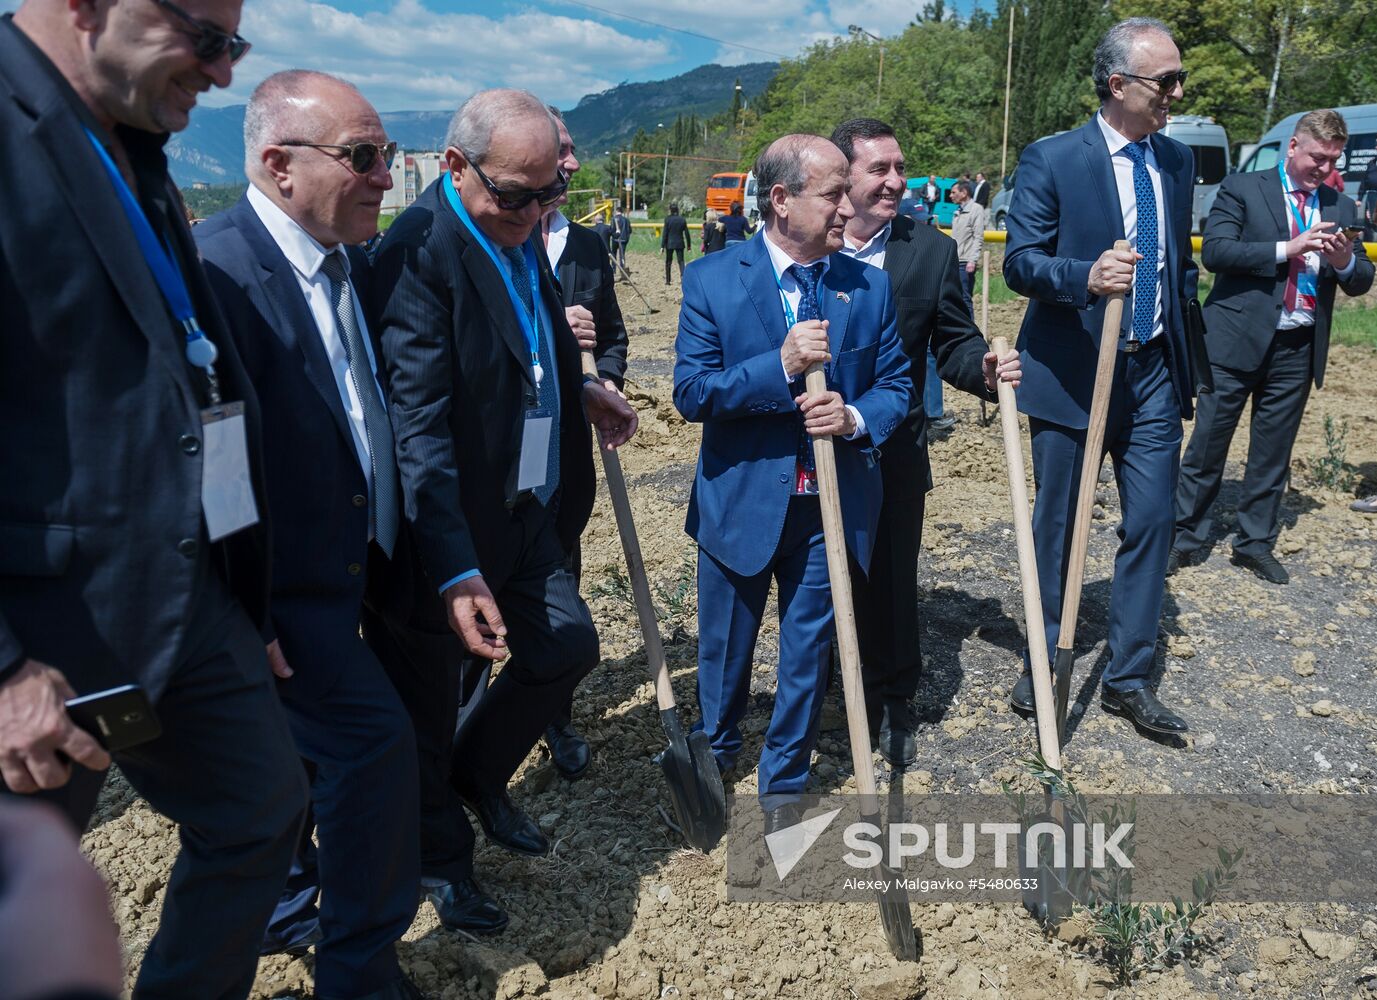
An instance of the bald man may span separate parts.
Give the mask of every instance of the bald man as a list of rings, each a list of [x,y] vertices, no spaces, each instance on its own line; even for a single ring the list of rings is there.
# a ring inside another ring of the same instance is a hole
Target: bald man
[[[702,721],[721,769],[731,768],[743,748],[740,720],[746,711],[755,643],[772,581],[778,585],[780,647],[775,705],[757,770],[767,833],[794,825],[799,819],[797,801],[806,784],[830,659],[833,613],[812,444],[814,434],[833,437],[849,554],[862,572],[868,567],[882,496],[877,450],[907,415],[912,392],[886,273],[838,253],[852,209],[848,199],[848,163],[840,148],[818,136],[790,135],[773,142],[755,163],[764,235],[687,265],[676,348],[674,402],[687,421],[703,423],[701,453],[685,526],[698,544],[699,659],[698,688]],[[803,375],[813,363],[825,364],[827,389],[807,392]]]
[[[245,111],[244,137],[249,190],[237,205],[196,227],[195,238],[263,408],[269,506],[275,526],[268,656],[299,752],[309,767],[318,851],[306,829],[287,891],[274,916],[265,950],[300,951],[315,944],[315,989],[321,1000],[403,1000],[419,995],[401,972],[394,946],[416,914],[419,867],[418,785],[415,743],[409,718],[379,659],[359,635],[366,582],[383,574],[399,543],[400,495],[386,395],[379,379],[372,325],[363,310],[369,262],[358,246],[374,234],[395,150],[373,108],[352,85],[322,73],[293,70],[271,75],[256,88]]]

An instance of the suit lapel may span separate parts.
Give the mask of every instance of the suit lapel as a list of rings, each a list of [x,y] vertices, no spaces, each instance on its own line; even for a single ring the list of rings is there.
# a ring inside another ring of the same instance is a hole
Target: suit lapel
[[[496,263],[489,258],[486,251],[469,237],[461,258],[469,279],[474,285],[495,329],[516,360],[525,380],[534,387],[534,379],[531,369],[530,352],[525,335],[514,312],[514,307]]]
[[[260,267],[265,296],[274,312],[274,331],[287,347],[297,349],[302,356],[305,375],[322,399],[341,435],[353,447],[352,434],[329,359],[302,291],[295,270],[266,229],[247,199],[243,198],[231,211],[233,221]]]
[[[884,269],[890,276],[892,290],[907,286],[909,272],[915,266],[916,254],[911,240],[912,230],[912,223],[901,227],[902,216],[894,220],[888,240],[886,244]]]
[[[764,244],[765,237],[762,233],[759,238],[748,242],[746,251],[741,258],[741,282],[753,304],[768,339],[774,348],[781,347],[787,332],[779,288],[769,256]]]
[[[1280,177],[1275,170],[1265,171],[1261,186],[1266,204],[1275,221],[1279,240],[1288,242],[1291,238],[1291,225],[1285,201],[1290,197],[1284,189]]]
[[[1169,286],[1174,290],[1175,272],[1172,262],[1178,260],[1177,235],[1173,224],[1174,208],[1179,193],[1178,182],[1178,164],[1176,154],[1161,137],[1154,135],[1148,140],[1156,158],[1164,202],[1161,208],[1162,230],[1160,234],[1166,241],[1164,257],[1166,264],[1164,275]]]
[[[1122,210],[1110,155],[1098,122],[1093,116],[1091,121],[1082,128],[1087,169],[1107,223],[1116,241],[1125,239]]]
[[[561,304],[566,307],[572,305],[576,287],[577,265],[571,253],[571,239],[567,238],[558,265],[557,280],[561,297]]]
[[[133,230],[113,190],[112,184],[76,118],[65,108],[60,95],[52,95],[32,128],[33,139],[47,152],[54,177],[111,280],[112,285],[149,341],[152,354],[173,371],[179,384],[186,382],[187,364],[180,339],[175,333],[169,309],[138,247]],[[107,196],[92,197],[92,188],[111,188]]]
[[[819,308],[823,319],[828,321],[829,348],[833,366],[845,347],[849,331],[849,319],[851,311],[851,294],[854,290],[853,286],[841,276],[835,266],[830,265],[823,274],[819,296]],[[835,253],[832,258],[834,263],[840,255]]]

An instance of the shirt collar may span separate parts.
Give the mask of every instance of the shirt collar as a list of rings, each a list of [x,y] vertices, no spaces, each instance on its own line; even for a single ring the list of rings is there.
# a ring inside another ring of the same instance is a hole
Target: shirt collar
[[[569,227],[569,221],[560,210],[556,209],[549,215],[548,232],[552,237],[555,233],[563,231]]]
[[[856,256],[863,256],[867,254],[878,246],[885,245],[888,241],[892,227],[892,223],[887,223],[864,244],[857,247],[844,240],[844,248]]]
[[[1104,137],[1111,157],[1123,150],[1131,141],[1109,125],[1103,116],[1103,112],[1096,112],[1095,119]],[[1153,155],[1152,149],[1151,136],[1146,136],[1143,141],[1146,145],[1148,158]]]
[[[255,185],[251,183],[247,191],[248,201],[275,242],[296,271],[308,281],[314,280],[327,255],[339,249],[341,244],[326,247],[313,238],[300,224],[293,219]],[[350,274],[350,262],[347,254],[342,254],[345,275]]]
[[[791,257],[771,240],[769,231],[767,228],[762,234],[769,257],[777,279],[781,281],[788,272],[788,268],[793,265],[805,266]],[[829,257],[825,256],[815,263],[821,262],[823,266],[823,273],[825,274],[830,263]]]

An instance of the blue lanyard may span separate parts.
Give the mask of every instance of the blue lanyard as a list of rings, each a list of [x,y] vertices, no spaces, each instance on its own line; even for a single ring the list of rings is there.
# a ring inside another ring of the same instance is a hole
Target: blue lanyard
[[[1311,192],[1306,200],[1306,216],[1302,217],[1295,205],[1286,174],[1283,167],[1283,163],[1278,163],[1278,170],[1282,185],[1284,196],[1291,214],[1295,220],[1298,228],[1298,234],[1304,232],[1309,229],[1318,209],[1318,191]],[[1311,222],[1307,222],[1307,217]]]
[[[102,162],[133,230],[141,252],[170,310],[185,332],[186,356],[189,363],[204,370],[209,381],[209,393],[212,404],[220,403],[217,381],[213,365],[219,354],[215,344],[207,338],[197,321],[185,280],[169,248],[159,241],[139,204],[104,146],[90,130],[85,131]]]
[[[539,309],[537,304],[540,291],[537,266],[534,252],[528,240],[523,246],[523,254],[528,271],[529,287],[532,293],[532,310],[528,313],[515,288],[507,269],[499,260],[496,252],[471,219],[453,186],[451,174],[445,173],[442,183],[450,204],[462,223],[491,259],[502,278],[524,334],[530,351],[533,378],[538,389],[544,376],[539,360]]]

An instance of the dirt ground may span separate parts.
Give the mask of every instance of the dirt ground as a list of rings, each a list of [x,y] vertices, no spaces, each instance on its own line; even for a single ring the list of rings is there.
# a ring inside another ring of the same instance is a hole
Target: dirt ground
[[[577,783],[560,779],[539,747],[517,774],[511,792],[556,843],[546,860],[516,858],[479,840],[478,877],[512,914],[509,930],[480,944],[443,929],[425,903],[400,948],[403,963],[428,996],[438,998],[832,998],[1043,998],[1077,996],[1326,998],[1377,995],[1377,906],[1220,904],[1206,916],[1207,947],[1192,959],[1116,992],[1103,960],[1074,924],[1049,939],[1017,904],[913,904],[925,952],[919,964],[899,964],[887,952],[873,905],[786,905],[726,901],[723,845],[707,856],[688,851],[668,824],[661,773],[651,756],[663,747],[637,621],[616,578],[624,562],[604,488],[584,538],[584,588],[601,634],[603,662],[581,687],[574,718],[593,746],[594,767]],[[1269,587],[1229,563],[1226,540],[1247,440],[1235,438],[1214,553],[1170,580],[1158,651],[1162,696],[1189,718],[1193,734],[1177,748],[1148,740],[1100,710],[1092,691],[1107,658],[1104,637],[1117,501],[1112,485],[1102,487],[1104,508],[1094,524],[1079,640],[1081,690],[1066,759],[1078,784],[1087,791],[1371,793],[1377,780],[1377,577],[1377,520],[1347,511],[1352,495],[1320,489],[1313,474],[1324,453],[1323,417],[1346,418],[1348,456],[1369,491],[1377,487],[1377,425],[1369,383],[1374,351],[1342,347],[1332,350],[1327,387],[1312,398],[1299,436],[1278,551],[1294,575],[1290,587]],[[978,401],[947,389],[947,406],[960,420],[953,435],[932,447],[936,490],[929,498],[921,568],[923,640],[927,668],[918,707],[923,723],[918,769],[894,778],[906,791],[995,792],[1001,779],[1023,780],[1014,762],[1034,749],[1033,731],[1006,704],[1018,667],[1022,614],[998,422],[981,427]],[[632,260],[633,279],[647,301],[619,285],[632,341],[627,393],[641,413],[641,431],[622,453],[646,564],[656,590],[677,696],[692,717],[696,630],[693,595],[694,548],[682,530],[699,432],[679,418],[670,401],[678,290],[663,287],[658,259],[646,253]],[[85,846],[109,880],[131,967],[153,933],[177,842],[173,825],[155,815],[117,777],[109,783]],[[777,637],[769,624],[759,647],[737,795],[754,792],[752,768],[771,706]],[[841,712],[829,708],[813,772],[823,788],[855,789]],[[309,996],[310,960],[263,959],[253,997]],[[992,308],[993,333],[1016,334],[1022,303]]]

